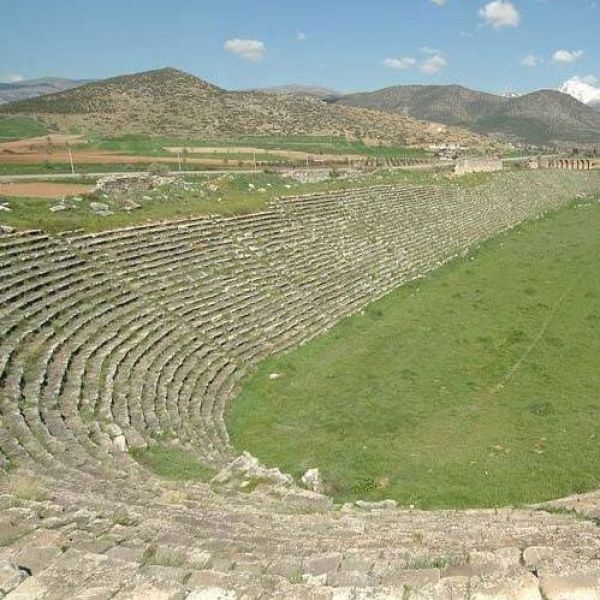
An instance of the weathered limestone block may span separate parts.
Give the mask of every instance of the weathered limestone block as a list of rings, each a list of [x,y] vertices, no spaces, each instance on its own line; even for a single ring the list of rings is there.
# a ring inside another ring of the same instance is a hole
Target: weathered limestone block
[[[472,564],[486,564],[497,565],[500,570],[505,570],[510,568],[519,566],[521,561],[521,550],[517,547],[506,547],[502,548],[499,548],[493,551],[472,551],[469,555],[469,562]]]
[[[153,580],[169,582],[183,583],[189,574],[190,571],[182,568],[152,564],[143,566],[140,570],[140,573]]]
[[[41,571],[63,552],[59,546],[41,546],[30,545],[20,550],[15,557],[15,562],[20,566],[25,567],[34,575]]]
[[[6,562],[2,562],[0,565],[0,594],[7,594],[17,587],[27,577],[27,573],[23,570],[18,568],[16,564]]]
[[[132,428],[129,428],[123,431],[126,440],[126,444],[129,450],[143,450],[147,448],[148,444],[144,439],[139,432]]]
[[[120,452],[122,453],[127,452],[128,448],[127,449],[127,444],[125,436],[121,434],[114,438],[112,442],[113,450],[116,452]]]
[[[325,512],[330,511],[333,507],[333,500],[327,496],[299,488],[291,488],[283,494],[281,498],[284,504],[294,510],[305,512]]]
[[[290,475],[281,473],[279,469],[274,468],[270,469],[263,466],[257,459],[247,452],[243,452],[243,454],[239,456],[217,474],[211,481],[211,483],[220,484],[226,484],[236,480],[261,479],[274,485],[285,486],[294,486],[294,481]]]
[[[200,590],[192,590],[185,600],[238,600],[239,596],[235,591],[213,586]]]
[[[431,584],[436,584],[441,578],[440,570],[436,568],[428,569],[390,571],[382,576],[382,584],[387,587],[401,588],[408,587],[412,589],[418,589]]]
[[[330,553],[311,557],[304,560],[303,568],[306,573],[315,576],[332,574],[338,571],[343,556],[339,553]]]
[[[315,467],[314,469],[310,469],[305,472],[301,479],[301,483],[308,489],[314,492],[321,494],[324,492],[324,487],[319,469]]]
[[[190,597],[186,588],[178,584],[158,581],[141,581],[119,591],[113,598],[115,600],[183,600]]]
[[[600,577],[597,575],[571,575],[563,577],[542,577],[540,580],[540,589],[544,600],[600,600]]]
[[[340,571],[327,576],[327,584],[336,587],[356,587],[361,588],[372,587],[377,584],[376,578],[371,574],[358,571]]]
[[[537,570],[541,562],[554,556],[556,552],[552,547],[542,546],[532,546],[527,548],[523,552],[523,560],[526,568],[532,571]]]
[[[359,500],[355,502],[356,506],[357,506],[365,510],[375,511],[378,510],[393,510],[397,508],[397,501],[389,499],[384,501],[376,502],[371,502],[367,501]]]
[[[520,573],[516,571],[511,571],[507,573],[501,572],[495,576],[488,577],[481,581],[476,579],[472,580],[473,600],[542,600],[538,584],[538,580],[531,573]]]

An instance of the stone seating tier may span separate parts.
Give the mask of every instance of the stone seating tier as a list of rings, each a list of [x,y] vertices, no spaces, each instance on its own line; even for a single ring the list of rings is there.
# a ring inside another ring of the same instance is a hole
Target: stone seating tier
[[[580,591],[596,579],[594,557],[600,545],[594,523],[529,509],[435,513],[349,506],[331,512],[327,498],[309,497],[296,487],[247,493],[200,484],[173,484],[158,479],[132,459],[130,452],[163,443],[187,450],[218,471],[235,458],[223,417],[243,378],[265,357],[308,341],[395,287],[423,275],[495,234],[561,206],[574,197],[599,193],[599,173],[507,173],[473,189],[391,186],[281,199],[270,203],[264,212],[233,217],[212,216],[91,234],[76,232],[54,236],[35,231],[0,236],[0,466],[29,471],[50,494],[50,501],[19,497],[6,478],[0,501],[0,567],[12,583],[7,598],[205,598],[404,598],[410,589],[410,598],[510,597],[519,590],[533,598],[559,598],[558,588]],[[97,595],[88,596],[92,579],[100,582]],[[36,565],[30,576],[17,565]]]

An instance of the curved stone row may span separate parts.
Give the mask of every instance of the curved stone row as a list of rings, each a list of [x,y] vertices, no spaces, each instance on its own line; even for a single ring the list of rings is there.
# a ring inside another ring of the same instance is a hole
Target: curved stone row
[[[593,177],[554,181],[530,175],[493,180],[492,184],[467,191],[429,188],[385,187],[280,200],[263,213],[228,218],[213,217],[85,235],[67,235],[54,239],[37,232],[8,237],[2,241],[3,303],[0,359],[5,421],[18,457],[51,463],[57,460],[78,468],[94,469],[110,456],[166,436],[198,452],[207,463],[222,464],[233,455],[223,423],[224,406],[243,374],[266,355],[306,340],[402,282],[421,275],[493,233],[562,203],[566,198],[596,185]]]
[[[444,598],[451,578],[479,577],[477,585],[492,585],[483,574],[466,566],[478,560],[513,582],[534,572],[523,568],[523,547],[547,544],[571,553],[569,565],[589,567],[588,549],[599,547],[592,525],[527,511],[496,517],[490,510],[456,515],[375,510],[372,514],[352,507],[339,514],[319,516],[304,513],[323,508],[320,499],[307,499],[293,491],[267,498],[237,493],[216,494],[207,486],[182,486],[185,503],[163,501],[173,490],[138,466],[126,452],[163,441],[188,449],[212,466],[223,467],[235,456],[224,425],[224,410],[244,375],[266,356],[306,341],[402,283],[422,275],[493,234],[558,207],[571,198],[600,191],[600,175],[592,173],[546,173],[506,174],[474,189],[387,186],[276,200],[264,212],[234,217],[213,216],[92,234],[70,233],[55,238],[38,231],[0,237],[0,460],[26,466],[42,477],[69,518],[56,524],[59,531],[81,530],[82,540],[96,527],[107,547],[95,553],[134,564],[143,586],[161,570],[178,561],[191,570],[219,573],[238,591],[256,580],[256,568],[292,597],[288,584],[302,573],[298,595],[310,583],[327,596],[335,588],[423,587]],[[136,513],[129,536],[120,540],[108,515],[115,508]],[[178,559],[157,559],[155,546],[177,546]],[[63,547],[90,549],[76,537],[67,543],[61,533]],[[211,556],[201,569],[190,556]],[[484,559],[470,556],[471,547],[490,554]],[[79,522],[81,506],[92,513]],[[34,530],[47,528],[33,516]],[[221,572],[229,559],[237,567]],[[505,557],[501,547],[516,545]],[[447,571],[456,562],[464,571]]]

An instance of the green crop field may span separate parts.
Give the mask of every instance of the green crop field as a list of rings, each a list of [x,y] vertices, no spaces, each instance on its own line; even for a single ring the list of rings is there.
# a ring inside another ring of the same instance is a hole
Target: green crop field
[[[74,156],[76,173],[103,172],[121,172],[146,170],[154,157],[169,158],[172,169],[176,170],[180,159],[182,169],[187,171],[225,168],[232,169],[242,167],[244,161],[249,162],[256,160],[263,165],[267,163],[274,166],[282,164],[304,164],[304,159],[286,155],[286,151],[297,151],[315,154],[344,155],[354,156],[358,159],[372,158],[387,159],[421,159],[432,157],[431,153],[419,148],[380,146],[369,146],[360,141],[352,142],[336,137],[302,136],[270,136],[266,135],[244,136],[216,139],[175,138],[137,134],[109,137],[92,134],[77,144]],[[28,117],[0,117],[0,142],[45,135],[48,131],[42,124]],[[0,176],[5,175],[69,173],[72,169],[69,163],[48,161],[28,163],[24,162],[14,163],[0,161]],[[77,150],[110,152],[139,157],[146,163],[130,164],[106,163],[92,164],[78,161]],[[211,166],[195,163],[193,159],[210,159],[224,161],[223,165]],[[166,148],[191,148],[193,152],[184,151],[179,156]],[[256,155],[249,150],[240,151],[241,148],[257,149]]]
[[[170,147],[191,147],[195,148],[212,147],[224,148],[249,147],[272,151],[278,161],[277,150],[291,150],[314,153],[341,154],[353,154],[371,157],[392,158],[425,158],[431,154],[420,148],[381,146],[369,146],[360,141],[348,141],[344,138],[332,136],[281,136],[259,135],[212,139],[190,139],[128,134],[117,137],[104,137],[92,136],[85,147],[93,149],[149,156],[174,156],[164,149]],[[260,154],[259,160],[271,160]],[[195,152],[190,157],[204,156]],[[208,156],[214,156],[211,152]]]
[[[407,284],[299,349],[267,359],[250,377],[228,411],[228,429],[236,448],[249,451],[266,463],[298,476],[308,468],[319,467],[329,490],[337,500],[394,498],[402,504],[426,508],[521,505],[600,487],[600,380],[597,369],[600,352],[600,204],[567,207],[539,221],[529,222],[488,242],[464,258],[452,262],[423,279]],[[281,376],[271,381],[272,372]]]
[[[29,117],[15,116],[9,117],[0,117],[0,142],[5,142],[30,137],[43,136],[48,132],[46,127],[41,123]]]
[[[0,176],[25,175],[54,175],[71,173],[71,167],[69,163],[53,162],[44,162],[40,163],[26,163],[0,164]],[[75,174],[102,173],[122,173],[147,171],[155,163],[147,162],[125,163],[81,163],[75,162]],[[211,171],[220,170],[224,167],[190,163],[182,164],[182,170],[189,171]],[[178,170],[177,156],[170,155],[173,160],[166,163],[167,167],[174,171]],[[244,169],[237,169],[236,162],[232,160],[231,164],[227,168],[233,172]]]

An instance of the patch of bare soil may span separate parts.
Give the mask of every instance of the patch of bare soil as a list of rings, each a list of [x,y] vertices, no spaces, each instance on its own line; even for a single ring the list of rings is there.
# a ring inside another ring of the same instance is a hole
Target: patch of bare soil
[[[23,197],[46,198],[51,199],[77,195],[87,193],[94,187],[90,185],[54,183],[44,182],[36,182],[34,183],[8,183],[4,184],[0,183],[0,196],[13,197]]]

